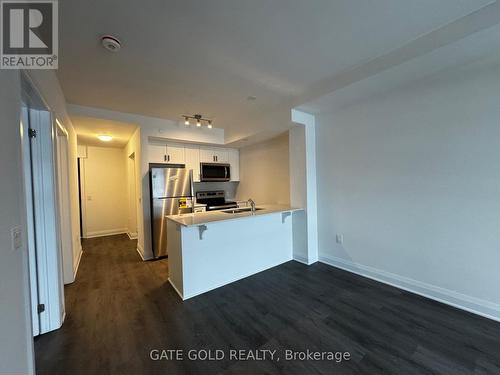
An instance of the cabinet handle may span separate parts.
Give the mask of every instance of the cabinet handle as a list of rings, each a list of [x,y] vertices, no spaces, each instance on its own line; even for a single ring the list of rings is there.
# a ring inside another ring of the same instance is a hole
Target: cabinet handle
[[[167,155],[164,155],[164,161],[167,161]]]
[[[170,155],[168,155],[168,161],[170,161]]]

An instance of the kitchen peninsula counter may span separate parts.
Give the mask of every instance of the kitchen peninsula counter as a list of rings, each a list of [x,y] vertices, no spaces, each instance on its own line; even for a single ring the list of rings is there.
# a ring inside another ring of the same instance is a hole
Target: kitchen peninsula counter
[[[167,216],[167,243],[169,262],[169,281],[179,295],[184,300],[206,292],[292,260],[294,245],[303,247],[304,233],[301,232],[305,218],[304,210],[282,205],[258,205],[256,212],[246,211],[235,213],[230,210]]]

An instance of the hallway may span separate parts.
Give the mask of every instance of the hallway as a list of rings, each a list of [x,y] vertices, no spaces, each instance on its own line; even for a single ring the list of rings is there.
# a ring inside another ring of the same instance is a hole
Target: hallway
[[[81,267],[75,283],[66,287],[66,321],[61,329],[37,338],[35,342],[38,375],[52,374],[176,374],[285,373],[289,374],[326,373],[353,374],[400,373],[485,374],[500,371],[500,324],[350,273],[321,264],[308,266],[295,262],[291,262],[183,302],[178,297],[167,281],[167,261],[142,262],[135,249],[136,244],[124,235],[85,240]],[[150,360],[151,349],[218,349],[277,350],[282,361],[185,361]],[[284,349],[323,351],[349,351],[350,360],[339,363],[332,361],[284,361]]]

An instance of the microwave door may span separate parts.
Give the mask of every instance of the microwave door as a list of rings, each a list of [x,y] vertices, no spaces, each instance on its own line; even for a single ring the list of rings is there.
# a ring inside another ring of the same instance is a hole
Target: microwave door
[[[229,165],[221,164],[201,163],[201,173],[202,181],[229,181],[230,177],[230,172]]]

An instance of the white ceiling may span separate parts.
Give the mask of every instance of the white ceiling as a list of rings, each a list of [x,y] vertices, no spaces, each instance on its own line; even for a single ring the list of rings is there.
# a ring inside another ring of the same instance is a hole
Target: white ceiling
[[[216,126],[225,128],[226,140],[231,141],[263,131],[270,132],[288,126],[289,105],[301,97],[310,97],[311,91],[319,83],[407,44],[420,36],[468,14],[492,2],[488,0],[314,0],[222,0],[160,1],[156,0],[126,1],[101,0],[97,1],[65,0],[60,3],[60,47],[61,55],[58,76],[69,103],[177,120],[184,113],[200,113],[214,119]],[[123,50],[113,55],[101,48],[98,41],[99,35],[110,33],[122,40]],[[255,101],[246,100],[249,95],[258,97]]]
[[[136,125],[127,123],[96,118],[77,116],[72,115],[71,118],[72,123],[78,135],[78,143],[85,145],[107,147],[114,147],[121,148],[126,145],[137,128]],[[105,142],[98,140],[97,135],[112,135],[113,139],[109,142]]]

